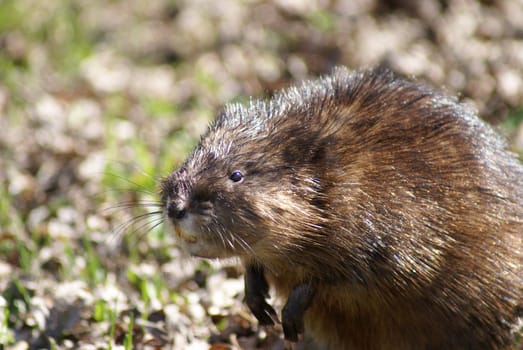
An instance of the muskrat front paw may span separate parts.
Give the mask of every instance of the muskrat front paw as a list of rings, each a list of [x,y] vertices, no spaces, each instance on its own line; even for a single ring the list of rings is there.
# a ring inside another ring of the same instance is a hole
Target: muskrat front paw
[[[261,325],[274,325],[277,318],[275,310],[266,302],[266,298],[270,295],[268,293],[269,287],[264,275],[264,270],[262,266],[256,265],[249,265],[247,268],[245,278],[245,301],[250,310],[258,320]]]
[[[300,284],[292,290],[282,311],[282,323],[285,339],[292,342],[298,342],[298,336],[304,332],[304,315],[311,302],[315,292],[315,290],[310,284]]]
[[[253,314],[258,320],[259,324],[265,326],[270,325],[274,325],[277,318],[276,313],[272,306],[271,306],[262,298],[257,297],[251,298],[246,298],[246,303]]]

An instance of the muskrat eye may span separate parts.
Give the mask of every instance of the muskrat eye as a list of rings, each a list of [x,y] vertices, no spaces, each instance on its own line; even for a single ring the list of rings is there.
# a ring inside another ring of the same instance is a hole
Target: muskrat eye
[[[243,178],[243,176],[241,172],[239,171],[235,171],[230,175],[230,179],[234,182],[240,182]]]

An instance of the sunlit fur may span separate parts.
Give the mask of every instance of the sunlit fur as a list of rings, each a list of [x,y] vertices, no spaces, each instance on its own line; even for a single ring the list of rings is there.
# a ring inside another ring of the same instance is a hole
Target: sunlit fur
[[[508,345],[510,324],[514,322],[516,305],[522,305],[523,170],[516,158],[506,150],[504,141],[468,107],[422,84],[405,80],[385,71],[359,71],[352,73],[340,68],[330,76],[286,89],[268,101],[254,100],[247,106],[235,104],[226,107],[182,166],[166,178],[162,186],[162,200],[166,218],[169,204],[184,208],[192,222],[183,229],[198,240],[197,244],[183,243],[193,255],[208,257],[238,256],[247,264],[255,263],[264,267],[268,278],[279,296],[285,298],[296,285],[306,282],[315,285],[318,291],[305,317],[306,332],[329,349],[500,349]],[[242,182],[236,183],[228,178],[236,170],[244,175]],[[178,226],[183,219],[167,218],[171,225]]]

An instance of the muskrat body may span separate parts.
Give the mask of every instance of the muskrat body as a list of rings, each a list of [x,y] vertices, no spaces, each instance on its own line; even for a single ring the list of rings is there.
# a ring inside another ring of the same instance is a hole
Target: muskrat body
[[[165,215],[185,250],[195,256],[214,258],[239,256],[246,267],[246,302],[261,324],[273,324],[276,312],[264,301],[270,286],[287,301],[282,312],[282,322],[286,339],[296,341],[303,331],[320,349],[504,349],[510,345],[510,328],[517,318],[516,311],[523,303],[522,237],[523,227],[523,168],[514,155],[507,151],[505,142],[469,108],[453,99],[420,83],[404,79],[384,70],[364,70],[351,73],[339,67],[329,76],[284,90],[268,101],[254,100],[248,106],[230,105],[220,114],[183,165],[164,180],[161,191]]]

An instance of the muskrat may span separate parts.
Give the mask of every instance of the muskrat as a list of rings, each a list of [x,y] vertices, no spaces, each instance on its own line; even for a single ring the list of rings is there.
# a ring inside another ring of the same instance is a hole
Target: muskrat
[[[511,341],[510,330],[522,305],[523,285],[523,167],[514,155],[506,150],[505,141],[468,106],[422,83],[400,77],[384,69],[354,71],[338,67],[328,76],[285,89],[268,100],[253,100],[246,106],[231,103],[220,113],[183,165],[162,181],[161,200],[165,217],[185,250],[194,256],[209,258],[239,257],[246,268],[245,301],[262,325],[271,325],[277,320],[276,313],[266,300],[270,285],[285,302],[281,318],[285,338],[294,343],[302,333],[322,349],[500,349],[508,347]]]

